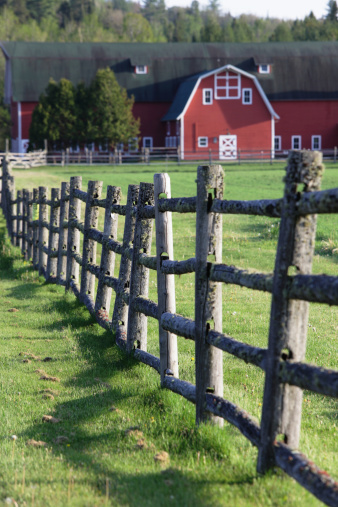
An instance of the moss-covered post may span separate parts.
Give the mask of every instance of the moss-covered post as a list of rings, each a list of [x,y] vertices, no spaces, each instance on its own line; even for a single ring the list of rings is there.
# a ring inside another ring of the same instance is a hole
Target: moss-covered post
[[[33,193],[30,191],[28,191],[27,200],[27,241],[26,260],[28,260],[32,259],[33,255],[33,204],[32,206]]]
[[[112,322],[112,327],[116,334],[116,341],[121,345],[126,345],[126,338],[128,322],[128,306],[123,297],[123,292],[130,288],[131,261],[128,254],[128,249],[133,245],[136,217],[134,213],[134,209],[137,204],[139,193],[139,185],[129,185],[128,190],[127,199],[125,220],[123,240],[123,252],[121,256],[120,265],[118,284],[118,289],[116,294]]]
[[[66,282],[66,290],[69,290],[71,281],[78,285],[79,279],[79,266],[72,254],[80,254],[80,231],[73,226],[75,225],[71,222],[75,220],[80,220],[81,212],[81,202],[74,194],[74,190],[78,189],[81,190],[82,182],[82,176],[75,176],[70,179],[69,215],[68,239],[67,246],[67,259]]]
[[[114,276],[115,258],[115,252],[109,249],[106,241],[110,239],[117,241],[117,235],[118,215],[111,212],[112,204],[120,204],[121,194],[121,188],[112,186],[109,185],[107,189],[105,214],[104,225],[104,239],[101,252],[100,275],[98,283],[95,305],[95,312],[101,309],[105,311],[107,316],[109,315],[112,289],[104,284],[104,278],[106,275],[110,276]]]
[[[210,392],[218,396],[223,396],[223,364],[222,351],[208,344],[206,340],[209,329],[213,329],[222,333],[222,283],[209,281],[210,262],[222,263],[222,215],[209,212],[214,198],[223,199],[223,184],[224,175],[221,166],[215,165],[198,167],[197,183],[196,232],[196,263],[195,286],[195,333],[196,389],[196,420],[198,424],[207,420],[212,420],[220,425],[224,424],[223,420],[205,412],[205,394]]]
[[[46,275],[47,261],[47,253],[43,250],[47,247],[48,241],[48,230],[46,227],[48,221],[47,198],[47,187],[42,187],[42,185],[39,189],[39,275]]]
[[[68,231],[68,227],[65,227],[65,222],[68,222],[69,214],[69,196],[70,186],[69,182],[62,182],[61,185],[60,211],[59,226],[59,236],[58,251],[57,274],[57,283],[61,284],[65,281],[66,277],[67,257],[66,258],[67,249]]]
[[[128,316],[127,345],[127,351],[131,352],[136,341],[136,347],[143,351],[147,351],[147,316],[134,310],[134,300],[139,296],[147,298],[149,289],[149,269],[138,263],[138,257],[141,252],[150,256],[152,235],[153,219],[143,218],[143,211],[146,205],[154,205],[154,188],[153,184],[147,183],[141,183],[136,214],[135,232],[131,272],[130,287],[130,296]]]
[[[172,212],[167,212],[161,213],[158,208],[158,202],[160,197],[171,198],[170,178],[168,174],[159,173],[154,175],[154,192],[155,206],[156,240],[157,272],[157,285],[159,318],[164,312],[176,313],[175,290],[175,284],[174,275],[166,275],[161,272],[161,267],[163,260],[174,260],[173,247]],[[161,381],[163,381],[166,371],[170,370],[175,377],[178,377],[178,365],[177,336],[163,329],[159,320],[159,333],[160,353],[161,375]]]
[[[33,205],[32,203],[33,210],[33,254],[32,258],[33,262],[33,266],[37,271],[39,264],[39,203],[39,191],[36,187],[33,191]]]
[[[56,256],[58,251],[59,235],[57,231],[59,227],[59,222],[60,208],[55,204],[59,204],[60,196],[60,189],[56,188],[52,188],[51,193],[51,206],[49,228],[48,255],[46,275],[47,280],[51,278],[56,279],[57,273],[57,258]]]
[[[23,220],[22,221],[23,214],[23,194],[22,190],[18,190],[17,192],[16,203],[16,238],[15,245],[21,248],[22,246]]]
[[[80,292],[82,296],[88,295],[94,302],[95,280],[95,275],[89,272],[86,267],[88,263],[95,265],[96,261],[97,242],[89,238],[89,231],[93,228],[97,228],[99,213],[99,206],[93,206],[93,199],[99,198],[101,196],[102,188],[102,181],[89,181],[88,184],[85,212],[82,261],[81,282]]]
[[[22,231],[23,229],[22,236],[22,253],[24,257],[24,259],[27,259],[27,255],[28,235],[28,195],[29,193],[27,189],[23,189],[23,195],[22,210],[23,220]]]
[[[273,282],[268,349],[266,359],[266,374],[262,412],[261,437],[257,469],[261,474],[274,465],[274,442],[279,436],[293,449],[298,447],[300,431],[302,403],[302,390],[298,387],[279,383],[280,361],[303,361],[305,357],[309,302],[288,299],[286,287],[291,268],[298,274],[311,274],[316,225],[316,215],[297,217],[297,204],[302,190],[306,192],[316,191],[320,188],[321,176],[323,171],[322,156],[319,152],[301,151],[290,152],[286,172],[283,205]]]

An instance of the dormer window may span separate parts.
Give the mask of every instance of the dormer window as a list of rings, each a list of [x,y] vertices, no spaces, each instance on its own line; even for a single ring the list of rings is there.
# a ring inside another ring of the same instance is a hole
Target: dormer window
[[[138,74],[147,74],[148,72],[148,66],[144,65],[139,65],[135,66],[135,73]]]
[[[271,72],[271,65],[269,64],[262,64],[258,65],[258,73],[263,74],[270,74]]]

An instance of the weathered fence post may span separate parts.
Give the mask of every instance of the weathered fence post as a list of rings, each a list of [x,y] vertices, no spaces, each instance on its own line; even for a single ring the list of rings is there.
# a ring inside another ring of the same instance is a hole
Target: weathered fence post
[[[66,228],[65,226],[65,222],[68,222],[69,214],[69,194],[70,186],[69,182],[62,182],[61,185],[60,211],[59,224],[59,237],[58,252],[57,275],[57,283],[61,284],[65,282],[66,276],[67,262],[67,258],[65,254],[67,254],[68,227],[68,223]]]
[[[127,343],[127,351],[131,352],[136,341],[138,349],[145,351],[147,350],[147,316],[134,310],[134,300],[139,296],[147,298],[149,289],[149,269],[138,263],[138,258],[140,253],[150,254],[151,246],[153,219],[148,219],[143,217],[143,212],[146,205],[154,205],[154,189],[153,184],[147,183],[141,183],[136,214],[135,232],[131,272],[130,287],[130,296],[128,318]]]
[[[207,414],[205,410],[205,394],[210,392],[218,396],[223,396],[223,364],[222,351],[210,345],[205,341],[210,328],[222,333],[222,284],[209,280],[210,264],[207,257],[212,256],[213,262],[222,263],[222,215],[209,212],[214,198],[223,199],[223,171],[220,165],[199,166],[197,178],[196,237],[196,267],[195,290],[195,333],[196,387],[196,422],[200,423],[208,419],[223,425],[223,419]]]
[[[48,254],[46,274],[46,279],[48,280],[53,278],[56,279],[57,273],[57,257],[59,238],[59,232],[55,229],[59,228],[60,209],[58,205],[60,200],[60,189],[56,188],[52,188],[51,193],[51,208],[50,212],[49,233],[48,250]]]
[[[299,185],[303,185],[306,192],[319,190],[323,168],[321,152],[294,151],[289,154],[285,185],[283,205],[274,274],[268,349],[266,359],[266,370],[261,429],[261,441],[258,459],[258,470],[261,474],[274,465],[274,442],[280,434],[291,449],[298,447],[300,430],[302,401],[302,389],[286,384],[282,385],[279,381],[280,361],[302,361],[305,357],[309,303],[301,300],[290,300],[286,297],[289,269],[294,266],[298,274],[311,274],[316,224],[316,215],[297,217],[297,203],[299,199]]]
[[[99,207],[93,205],[93,199],[101,197],[102,187],[102,181],[89,181],[88,184],[85,213],[82,260],[81,283],[80,293],[82,298],[87,294],[94,303],[95,280],[95,276],[87,270],[87,263],[95,264],[96,260],[97,242],[89,238],[89,231],[93,228],[97,228],[99,213]]]
[[[28,260],[32,259],[33,255],[33,206],[32,202],[33,198],[33,193],[30,191],[28,191],[27,196],[27,244],[26,257],[25,255],[26,260]]]
[[[16,203],[16,238],[15,245],[19,247],[21,250],[22,246],[23,221],[22,219],[23,217],[23,194],[22,190],[18,190],[17,192]]]
[[[33,262],[33,266],[37,271],[39,264],[39,203],[39,191],[36,187],[33,191],[33,205],[32,203],[33,211],[33,257],[32,255]]]
[[[77,285],[79,280],[79,266],[72,254],[80,254],[80,232],[74,225],[72,221],[80,219],[81,211],[81,202],[74,194],[74,190],[81,189],[82,181],[82,176],[77,176],[75,177],[71,177],[70,182],[69,212],[68,230],[67,253],[66,287],[66,290],[69,290],[71,281]]]
[[[118,289],[116,294],[112,322],[112,327],[116,333],[116,341],[121,345],[125,345],[128,322],[128,306],[123,297],[123,292],[130,287],[131,259],[129,259],[128,250],[131,247],[134,236],[136,217],[134,213],[134,208],[137,204],[139,193],[139,185],[129,185],[128,190],[127,199],[125,220],[123,240],[123,252],[121,256],[120,265],[118,284]]]
[[[24,259],[27,259],[28,235],[28,223],[29,217],[28,219],[29,210],[28,203],[29,197],[29,193],[27,189],[23,189],[22,216],[23,214],[22,231],[22,253],[24,257]]]
[[[115,258],[115,252],[114,252],[108,248],[107,242],[110,238],[116,241],[117,235],[118,215],[111,212],[112,204],[120,204],[121,194],[121,188],[112,186],[107,186],[106,204],[104,224],[104,229],[103,233],[104,237],[101,254],[100,273],[95,304],[95,310],[96,312],[101,309],[105,311],[108,316],[109,314],[112,289],[103,283],[105,275],[114,276]]]
[[[47,261],[47,254],[43,249],[47,247],[48,239],[48,230],[46,227],[48,219],[48,214],[46,201],[47,199],[47,187],[40,186],[39,189],[39,275],[44,275],[44,277],[46,273]]]
[[[178,364],[177,341],[177,336],[163,329],[160,322],[160,316],[165,312],[175,313],[176,311],[174,275],[166,275],[161,272],[161,267],[163,260],[173,260],[173,242],[172,219],[172,214],[169,212],[160,213],[158,206],[159,199],[163,193],[167,199],[171,198],[170,178],[168,174],[154,174],[154,181],[155,216],[156,224],[156,244],[157,266],[157,282],[158,302],[159,324],[160,359],[161,369],[161,381],[163,381],[166,371],[170,370],[175,377],[178,377]]]

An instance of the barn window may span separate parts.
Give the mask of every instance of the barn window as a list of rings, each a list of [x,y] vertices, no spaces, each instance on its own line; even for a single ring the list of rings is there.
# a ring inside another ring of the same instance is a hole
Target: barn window
[[[198,137],[198,147],[208,147],[208,137]]]
[[[139,65],[135,66],[135,73],[138,74],[147,74],[148,72],[148,67],[145,65]]]
[[[261,74],[270,74],[271,72],[271,66],[268,64],[260,64],[258,67],[258,72]]]
[[[213,102],[213,90],[211,89],[203,89],[203,105],[211,105]]]
[[[292,136],[292,141],[291,145],[292,149],[296,150],[300,150],[301,148],[301,136]]]
[[[311,146],[312,150],[321,150],[321,136],[319,135],[313,135],[311,139]]]
[[[240,75],[233,72],[228,71],[224,71],[215,75],[215,99],[239,99],[241,95],[241,84]]]
[[[252,89],[250,88],[243,88],[242,93],[242,103],[248,105],[252,104]]]
[[[274,148],[277,152],[278,151],[282,149],[281,136],[275,136],[274,141]]]
[[[138,151],[138,138],[136,137],[134,138],[130,138],[128,141],[128,151]]]
[[[179,137],[175,136],[167,136],[165,139],[165,147],[170,148],[174,148],[178,146]]]
[[[143,147],[145,148],[149,148],[151,151],[153,147],[153,138],[151,137],[143,137]]]

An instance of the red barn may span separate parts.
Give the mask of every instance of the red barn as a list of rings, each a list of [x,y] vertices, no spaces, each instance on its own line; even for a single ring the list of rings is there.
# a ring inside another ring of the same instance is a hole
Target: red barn
[[[12,151],[23,152],[27,148],[32,111],[51,78],[57,81],[65,77],[76,85],[81,81],[89,85],[98,69],[109,66],[114,72],[120,85],[135,97],[134,116],[141,118],[141,134],[138,141],[139,147],[179,147],[183,158],[207,158],[210,150],[221,158],[235,158],[253,150],[265,153],[298,148],[332,150],[338,143],[338,42],[308,42],[237,44],[233,43],[142,43],[70,43],[2,42],[0,46],[6,59],[5,101],[11,105],[12,123]]]

